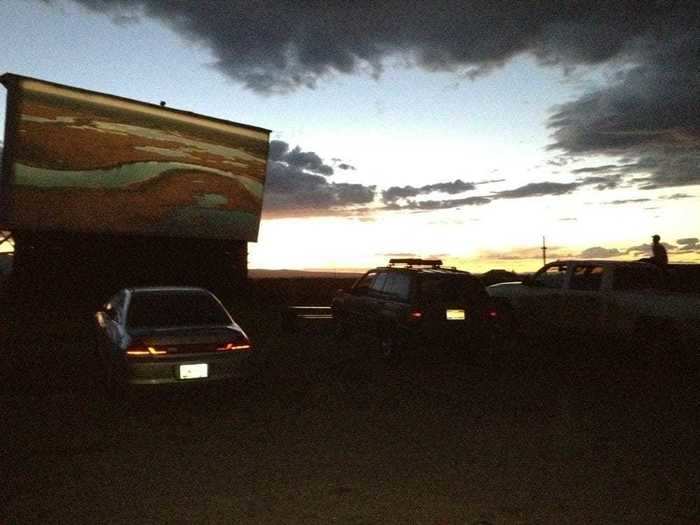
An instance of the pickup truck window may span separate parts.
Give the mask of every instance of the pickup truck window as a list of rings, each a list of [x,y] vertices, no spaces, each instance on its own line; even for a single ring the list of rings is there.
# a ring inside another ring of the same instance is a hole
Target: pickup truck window
[[[641,290],[655,288],[661,287],[661,277],[658,271],[653,268],[633,267],[623,267],[616,268],[614,275],[613,290]]]
[[[577,265],[574,269],[570,284],[570,289],[576,290],[593,291],[598,291],[601,287],[604,270],[603,266],[591,265]]]
[[[402,301],[408,301],[410,290],[411,278],[407,273],[394,272],[390,272],[383,289],[383,292],[391,297],[391,299]]]
[[[555,289],[562,289],[568,268],[567,264],[554,264],[556,265],[549,266],[536,273],[532,280],[533,285],[539,287]]]

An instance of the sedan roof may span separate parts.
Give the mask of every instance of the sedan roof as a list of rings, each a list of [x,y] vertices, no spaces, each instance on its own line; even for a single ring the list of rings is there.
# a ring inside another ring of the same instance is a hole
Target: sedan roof
[[[126,289],[132,293],[148,293],[155,292],[153,293],[172,292],[194,292],[210,294],[212,293],[210,291],[200,287],[182,286],[145,286],[141,287],[131,287]]]

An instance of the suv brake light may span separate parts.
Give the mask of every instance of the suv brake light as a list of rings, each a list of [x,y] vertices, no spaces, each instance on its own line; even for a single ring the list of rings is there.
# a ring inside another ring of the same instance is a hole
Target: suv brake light
[[[421,319],[423,317],[423,313],[422,310],[418,309],[412,309],[409,313],[409,320],[417,321]]]

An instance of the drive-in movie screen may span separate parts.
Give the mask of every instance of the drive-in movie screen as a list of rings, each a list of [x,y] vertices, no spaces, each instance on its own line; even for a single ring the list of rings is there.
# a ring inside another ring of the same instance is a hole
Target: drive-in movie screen
[[[12,75],[4,75],[1,80],[8,90],[8,135],[5,142],[6,154],[3,178],[4,198],[3,223],[14,228],[76,232],[130,234],[257,241],[268,150],[268,130],[256,128],[84,90]]]

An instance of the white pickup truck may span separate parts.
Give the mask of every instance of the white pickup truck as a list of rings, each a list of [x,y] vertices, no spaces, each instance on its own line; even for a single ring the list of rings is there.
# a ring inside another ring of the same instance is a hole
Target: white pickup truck
[[[683,352],[697,353],[700,345],[700,290],[695,289],[700,271],[700,265],[671,265],[666,272],[651,263],[602,260],[561,260],[548,264],[522,282],[500,283],[487,288],[488,292],[501,306],[505,316],[511,316],[518,331],[548,335],[557,333],[582,334],[593,337],[615,336],[631,340],[666,342],[683,345]]]

